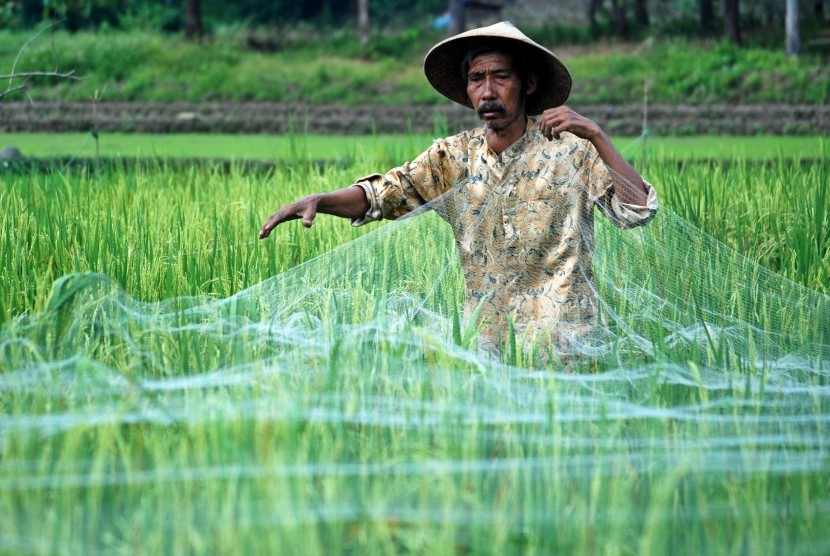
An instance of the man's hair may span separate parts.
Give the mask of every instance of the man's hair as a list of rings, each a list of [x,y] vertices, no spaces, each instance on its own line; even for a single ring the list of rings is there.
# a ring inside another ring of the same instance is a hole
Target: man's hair
[[[525,90],[527,86],[530,73],[527,63],[525,52],[511,44],[497,41],[492,41],[474,46],[469,49],[462,63],[461,69],[463,81],[467,83],[469,69],[474,59],[479,56],[486,54],[493,54],[495,53],[510,56],[512,63],[512,69],[516,74],[522,85],[522,89]]]

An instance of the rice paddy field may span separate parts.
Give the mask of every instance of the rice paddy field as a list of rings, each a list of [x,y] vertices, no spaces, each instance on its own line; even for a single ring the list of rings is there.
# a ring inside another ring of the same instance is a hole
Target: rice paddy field
[[[497,358],[476,350],[476,326],[460,319],[464,285],[449,229],[435,214],[360,227],[322,215],[309,230],[295,222],[279,227],[267,241],[256,240],[260,225],[276,208],[309,192],[333,190],[387,166],[391,157],[409,158],[419,138],[406,137],[360,150],[349,140],[324,148],[338,164],[318,164],[313,140],[294,138],[279,164],[261,172],[225,164],[176,165],[167,160],[47,170],[13,166],[0,173],[0,525],[0,554],[162,553],[385,554],[824,554],[830,552],[830,160],[821,138],[789,151],[784,139],[761,156],[757,145],[741,155],[729,139],[700,139],[714,149],[696,158],[629,146],[642,173],[659,191],[662,207],[649,226],[621,232],[597,216],[595,274],[611,339],[568,366],[554,360],[534,365],[534,344],[515,337]]]
[[[179,134],[99,133],[98,154],[103,157],[152,158],[215,158],[245,160],[251,159],[292,161],[298,159],[367,161],[388,165],[396,165],[419,154],[433,139],[433,135],[373,135],[351,136],[323,135],[263,135]],[[758,161],[771,158],[814,159],[823,157],[828,147],[826,138],[818,136],[787,136],[701,136],[675,137],[655,136],[648,139],[645,150],[638,137],[616,137],[613,142],[631,158],[636,159],[649,153],[653,156],[682,160],[697,159],[732,159]],[[95,157],[97,145],[89,133],[0,133],[0,146],[16,145],[25,156],[40,158],[52,157],[64,159]]]

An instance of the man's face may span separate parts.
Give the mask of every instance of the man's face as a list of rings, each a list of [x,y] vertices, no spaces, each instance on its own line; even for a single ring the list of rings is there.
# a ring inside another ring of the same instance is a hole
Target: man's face
[[[486,53],[473,58],[467,74],[467,94],[478,115],[487,128],[498,131],[506,128],[518,119],[525,120],[524,92],[521,81],[513,68],[511,55],[499,53]],[[533,90],[527,90],[528,95]]]

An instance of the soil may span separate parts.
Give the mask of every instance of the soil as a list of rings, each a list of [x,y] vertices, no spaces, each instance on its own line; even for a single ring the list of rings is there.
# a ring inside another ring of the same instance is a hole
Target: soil
[[[96,109],[97,116],[94,120],[92,103],[0,103],[0,132],[44,132],[87,131],[96,128],[102,131],[168,133],[192,132],[237,133],[286,133],[357,134],[419,132],[441,136],[478,126],[477,118],[471,110],[455,105],[425,106],[421,105],[403,106],[363,105],[356,106],[261,103],[99,103]],[[830,105],[734,105],[649,105],[647,123],[650,133],[657,135],[719,134],[724,135],[830,135]],[[574,109],[601,124],[606,131],[615,135],[639,135],[644,123],[642,104],[572,106]]]

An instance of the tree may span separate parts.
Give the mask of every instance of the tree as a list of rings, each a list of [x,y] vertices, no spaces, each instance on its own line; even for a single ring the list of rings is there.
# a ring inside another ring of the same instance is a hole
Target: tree
[[[786,9],[786,51],[788,56],[792,57],[796,57],[800,54],[801,48],[799,18],[799,5],[798,0],[787,0]]]
[[[637,24],[643,27],[648,27],[650,23],[650,19],[646,0],[634,0],[634,5],[633,3],[635,18]]]
[[[201,6],[201,0],[186,0],[185,10],[186,32],[186,38],[189,40],[199,40],[204,33],[202,21]]]
[[[368,46],[370,35],[369,0],[358,0],[358,27],[361,43],[364,49]]]
[[[714,20],[715,18],[713,0],[700,0],[699,5],[699,12],[701,31],[705,34],[709,33],[714,27]]]
[[[739,0],[725,0],[724,11],[724,33],[731,43],[739,45],[742,44],[742,40],[740,24],[740,17]]]
[[[598,37],[600,32],[599,25],[597,19],[597,13],[603,6],[605,0],[590,0],[588,4],[588,19],[590,26],[591,32],[594,37]]]
[[[449,13],[451,18],[451,22],[448,29],[448,35],[453,36],[465,31],[466,22],[465,21],[465,15],[464,0],[450,0],[449,5]]]
[[[613,15],[615,30],[616,35],[620,38],[627,38],[629,31],[626,15],[626,0],[611,0],[612,13]]]
[[[779,0],[765,0],[764,5],[764,20],[767,26],[771,26],[775,24],[777,19],[778,12],[778,8]]]

